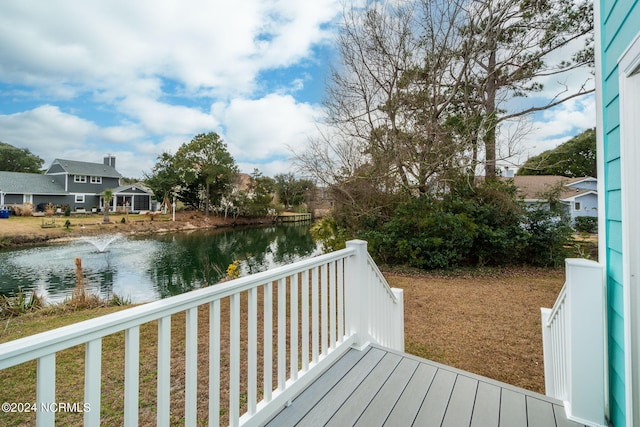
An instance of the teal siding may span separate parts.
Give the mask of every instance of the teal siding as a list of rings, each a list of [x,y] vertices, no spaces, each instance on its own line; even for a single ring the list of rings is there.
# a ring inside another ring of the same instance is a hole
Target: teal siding
[[[619,144],[612,144],[606,152],[606,156],[604,160],[607,162],[615,160],[620,157],[620,148]],[[615,128],[609,133],[608,138],[613,141],[620,141],[620,130],[619,126]]]
[[[604,116],[605,132],[610,133],[618,127],[619,127],[619,98],[616,96],[611,103],[606,106],[606,110]],[[616,88],[618,85],[617,78],[616,80]]]
[[[620,159],[618,158],[606,163],[605,168],[605,175],[607,179],[605,185],[605,189],[607,192],[612,191],[619,191],[621,188],[621,174]]]
[[[616,221],[622,221],[621,214],[621,190],[611,190],[606,193],[606,199],[605,203],[612,207],[608,212],[608,219]]]
[[[601,38],[600,44],[602,63],[601,74],[603,78],[602,84],[604,153],[605,211],[607,236],[606,243],[608,324],[609,366],[610,420],[617,427],[626,425],[625,403],[624,322],[624,307],[622,271],[622,238],[620,154],[619,79],[617,62],[639,31],[640,11],[637,0],[600,0]]]

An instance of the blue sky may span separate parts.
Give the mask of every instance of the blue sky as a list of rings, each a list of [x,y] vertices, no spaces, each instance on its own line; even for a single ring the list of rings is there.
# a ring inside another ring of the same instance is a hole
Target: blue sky
[[[165,151],[174,153],[180,145],[199,133],[214,131],[220,134],[243,172],[250,172],[256,167],[269,176],[292,170],[290,147],[300,149],[316,134],[329,63],[334,59],[333,43],[342,8],[341,0],[180,0],[103,0],[89,1],[59,0],[34,3],[20,0],[1,0],[0,5],[0,141],[29,150],[44,159],[46,168],[55,157],[100,162],[105,154],[116,155],[118,170],[126,177],[140,177],[151,170],[158,155]],[[516,160],[554,146],[593,124],[593,98],[586,98],[534,117],[525,137],[520,142]]]

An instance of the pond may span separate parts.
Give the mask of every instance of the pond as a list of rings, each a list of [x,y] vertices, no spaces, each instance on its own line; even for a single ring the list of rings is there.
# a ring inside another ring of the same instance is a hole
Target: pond
[[[228,266],[235,261],[239,261],[241,275],[250,274],[320,254],[320,250],[309,235],[309,225],[281,225],[267,227],[218,230],[209,230],[141,236],[128,236],[116,235],[77,239],[68,243],[18,249],[0,252],[0,294],[13,295],[20,289],[24,291],[35,291],[52,303],[71,297],[76,282],[75,257],[81,258],[87,291],[105,297],[115,294],[136,303],[147,302],[183,293],[210,284],[216,283],[224,277]]]

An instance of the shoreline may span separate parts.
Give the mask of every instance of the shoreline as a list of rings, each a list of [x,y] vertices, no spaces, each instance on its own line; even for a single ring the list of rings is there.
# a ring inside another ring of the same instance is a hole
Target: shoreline
[[[261,226],[275,224],[275,217],[237,218],[226,218],[215,216],[204,217],[204,213],[187,211],[176,213],[176,220],[173,221],[170,214],[163,214],[156,217],[132,214],[127,215],[121,214],[110,215],[110,223],[102,223],[102,216],[41,218],[42,217],[12,217],[0,220],[0,249],[14,249],[48,243],[61,243],[83,237],[117,233],[125,235],[137,235],[192,231],[223,228],[232,228],[242,226]],[[55,222],[54,227],[44,226],[44,221]],[[70,227],[66,228],[63,224],[67,220],[72,221]]]

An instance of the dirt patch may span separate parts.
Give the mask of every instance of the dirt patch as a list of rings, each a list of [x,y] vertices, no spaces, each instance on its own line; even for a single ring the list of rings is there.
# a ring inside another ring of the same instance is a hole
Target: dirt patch
[[[385,274],[391,286],[404,289],[405,313],[405,347],[407,352],[481,375],[544,394],[544,376],[540,308],[553,306],[564,281],[564,271],[521,268],[477,275],[472,274],[457,276]]]

